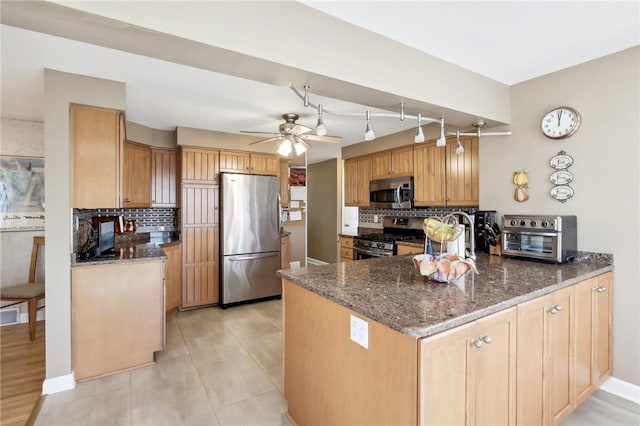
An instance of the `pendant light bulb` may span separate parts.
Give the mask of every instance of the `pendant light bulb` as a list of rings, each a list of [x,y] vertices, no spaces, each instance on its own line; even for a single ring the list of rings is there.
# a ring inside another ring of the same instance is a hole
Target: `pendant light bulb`
[[[300,155],[304,153],[307,149],[305,145],[303,143],[299,142],[295,142],[294,145],[293,144],[296,154],[296,155]]]
[[[436,146],[441,147],[447,146],[446,145],[446,140],[444,126],[444,118],[441,118],[441,129],[440,136],[437,140],[436,142]]]
[[[323,120],[322,115],[322,104],[318,104],[318,119],[316,129],[316,135],[323,136],[327,135],[327,127]]]
[[[414,138],[415,143],[420,143],[425,141],[425,139],[422,127],[422,118],[420,113],[418,116],[418,127],[416,132],[415,139]]]
[[[455,153],[459,155],[460,154],[464,153],[464,148],[461,143],[460,140],[460,132],[458,131],[456,131],[456,141],[457,145],[456,148]]]
[[[370,122],[370,116],[371,118],[370,112],[368,109],[366,112],[366,117],[367,121],[365,131],[365,140],[368,141],[375,139],[375,133]]]
[[[279,155],[283,156],[287,156],[291,153],[292,149],[292,145],[291,141],[287,138],[282,141],[282,142],[280,146],[277,151]]]

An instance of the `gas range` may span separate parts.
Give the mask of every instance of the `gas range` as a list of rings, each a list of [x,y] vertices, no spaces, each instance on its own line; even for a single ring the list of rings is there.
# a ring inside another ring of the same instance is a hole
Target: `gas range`
[[[354,250],[357,260],[375,257],[393,256],[396,252],[396,242],[406,240],[420,238],[424,238],[424,232],[422,229],[423,218],[412,218],[388,216],[383,218],[383,233],[378,233],[362,234],[354,237]]]

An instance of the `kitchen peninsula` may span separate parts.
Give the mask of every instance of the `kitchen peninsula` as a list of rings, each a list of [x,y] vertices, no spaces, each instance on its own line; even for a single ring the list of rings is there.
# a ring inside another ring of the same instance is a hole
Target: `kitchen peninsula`
[[[468,273],[452,284],[437,283],[421,276],[409,256],[396,256],[283,271],[284,373],[284,393],[288,403],[288,416],[294,424],[396,424],[400,425],[457,424],[515,424],[517,418],[521,424],[557,424],[611,374],[610,336],[613,263],[610,255],[582,253],[577,261],[558,265],[479,254],[476,262],[479,274]],[[528,383],[517,387],[516,382]]]

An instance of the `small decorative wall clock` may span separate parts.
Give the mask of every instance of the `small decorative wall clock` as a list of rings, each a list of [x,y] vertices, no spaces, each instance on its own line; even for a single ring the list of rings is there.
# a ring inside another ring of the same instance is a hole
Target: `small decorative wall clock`
[[[541,130],[545,136],[551,139],[564,139],[573,135],[578,129],[581,123],[581,116],[574,108],[566,107],[557,107],[550,111],[542,118],[541,125]]]

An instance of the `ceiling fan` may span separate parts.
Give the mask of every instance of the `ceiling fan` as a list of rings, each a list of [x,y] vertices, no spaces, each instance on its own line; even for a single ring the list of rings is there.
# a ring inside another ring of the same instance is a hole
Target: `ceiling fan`
[[[250,145],[265,143],[275,141],[283,141],[277,152],[285,157],[290,154],[294,147],[296,155],[300,155],[310,148],[308,141],[314,141],[334,143],[340,143],[343,138],[336,136],[331,136],[312,134],[306,134],[313,129],[302,125],[295,122],[299,118],[298,114],[292,113],[281,114],[285,122],[280,124],[278,133],[268,132],[240,131],[241,133],[270,135],[271,137],[251,143]]]

